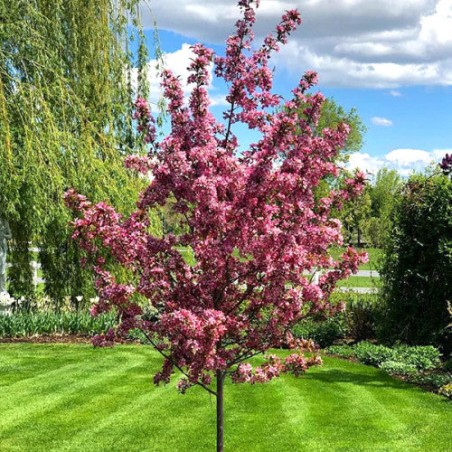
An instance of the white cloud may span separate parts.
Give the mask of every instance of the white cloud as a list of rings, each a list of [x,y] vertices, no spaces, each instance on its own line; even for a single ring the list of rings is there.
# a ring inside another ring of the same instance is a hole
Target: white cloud
[[[419,163],[425,165],[429,163],[434,159],[433,155],[427,151],[414,149],[397,149],[392,151],[385,155],[385,159],[390,162],[397,165],[402,166],[408,166]]]
[[[165,53],[162,61],[165,68],[171,69],[175,76],[179,77],[186,100],[187,101],[194,84],[188,84],[187,79],[190,73],[188,69],[190,62],[194,55],[190,48],[190,44],[184,43],[179,50],[171,53]],[[153,105],[157,103],[162,93],[162,89],[160,85],[161,80],[158,75],[162,68],[158,71],[158,66],[163,64],[154,59],[147,64],[147,73],[150,84],[150,101]],[[227,105],[225,95],[218,92],[214,85],[210,84],[209,89],[209,93],[212,106],[222,106]],[[132,69],[132,86],[137,87],[137,69]],[[210,67],[210,83],[212,83],[213,75],[213,64]]]
[[[393,122],[390,120],[386,118],[380,117],[373,117],[371,120],[373,124],[377,125],[378,126],[389,127],[393,125]]]
[[[403,176],[407,176],[414,171],[423,171],[429,165],[435,162],[439,162],[446,153],[451,153],[452,151],[447,149],[437,149],[430,151],[415,149],[395,149],[381,157],[373,157],[366,153],[358,152],[351,155],[346,168],[353,169],[358,168],[370,174],[375,175],[379,169],[385,167],[397,170]]]
[[[401,97],[402,95],[400,91],[396,90],[392,90],[388,93],[393,97]]]
[[[347,168],[351,170],[358,168],[367,173],[371,174],[375,174],[380,169],[385,166],[385,161],[379,158],[373,157],[366,153],[358,152],[350,155],[349,160],[347,164]]]
[[[291,36],[290,43],[276,60],[278,68],[288,68],[299,75],[308,69],[318,70],[322,84],[332,86],[357,86],[395,89],[401,86],[420,84],[452,85],[452,0],[446,0],[336,0],[263,0],[258,11],[256,34],[259,39],[273,29],[283,11],[297,6],[302,13],[303,25]],[[219,0],[208,2],[197,0],[168,0],[164,2],[153,2],[152,9],[160,28],[212,43],[222,43],[233,31],[233,24],[240,15],[235,0]],[[145,25],[152,27],[152,15],[144,7],[143,18]]]

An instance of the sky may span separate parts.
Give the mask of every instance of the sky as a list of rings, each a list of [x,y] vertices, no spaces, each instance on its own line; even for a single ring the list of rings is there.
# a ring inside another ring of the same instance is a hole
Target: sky
[[[288,43],[270,63],[274,70],[274,92],[288,98],[305,70],[315,70],[319,75],[320,84],[312,91],[320,91],[346,109],[356,108],[367,129],[361,151],[351,156],[349,166],[360,168],[374,174],[382,167],[394,168],[405,177],[415,170],[420,171],[433,161],[438,161],[447,153],[452,153],[452,0],[261,0],[255,28],[256,43],[272,30],[285,10],[297,7],[302,17],[302,25],[291,36]],[[234,24],[240,15],[236,0],[168,0],[142,3],[142,18],[149,44],[152,50],[154,19],[158,26],[161,48],[165,53],[164,61],[166,66],[185,79],[190,56],[190,45],[200,41],[220,54],[224,54],[224,42],[234,31]],[[226,87],[219,81],[213,78],[210,90],[213,111],[219,118],[225,106]],[[250,131],[243,129],[236,132],[243,148],[257,138]],[[158,83],[152,75],[155,62],[150,61],[150,74],[153,93],[157,90]]]

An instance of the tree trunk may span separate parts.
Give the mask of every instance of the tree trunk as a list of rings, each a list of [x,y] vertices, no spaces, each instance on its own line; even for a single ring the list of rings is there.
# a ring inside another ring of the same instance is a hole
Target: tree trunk
[[[216,405],[217,417],[217,452],[224,452],[224,411],[223,402],[224,374],[222,371],[218,370],[216,374],[217,384],[217,395],[216,397],[217,401]]]

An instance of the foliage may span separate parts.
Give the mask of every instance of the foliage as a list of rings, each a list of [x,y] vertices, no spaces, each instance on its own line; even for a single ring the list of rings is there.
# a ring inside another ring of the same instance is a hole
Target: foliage
[[[361,294],[355,294],[350,297],[346,303],[346,309],[344,313],[347,329],[347,336],[355,341],[362,341],[368,339],[374,338],[379,319],[380,309],[381,309],[379,301],[372,297]]]
[[[327,98],[322,105],[321,112],[317,127],[317,131],[320,135],[323,129],[328,128],[336,129],[342,123],[349,125],[350,130],[341,153],[341,158],[346,159],[347,154],[360,151],[364,141],[364,135],[367,129],[355,108],[353,108],[347,111],[341,106],[337,104],[333,98]]]
[[[402,184],[401,178],[396,170],[391,170],[383,168],[378,171],[374,181],[369,187],[369,194],[371,202],[371,211],[365,225],[365,233],[372,246],[379,247],[384,247],[391,229],[391,215],[396,201],[400,195]]]
[[[383,370],[390,374],[395,375],[409,376],[413,376],[417,374],[417,370],[414,365],[402,362],[389,360],[383,362],[379,367]]]
[[[429,176],[417,175],[411,177],[406,183],[400,200],[396,205],[394,214],[392,231],[385,250],[385,257],[381,271],[383,285],[381,293],[385,303],[385,311],[384,328],[381,334],[382,338],[413,344],[432,344],[441,345],[446,356],[452,349],[452,333],[447,328],[448,322],[448,302],[452,297],[452,180],[441,174],[434,174]]]
[[[70,218],[62,200],[64,191],[71,186],[97,200],[110,200],[121,212],[127,212],[144,183],[123,167],[122,157],[140,149],[139,142],[135,141],[130,114],[132,97],[126,69],[134,65],[133,57],[127,50],[130,29],[128,19],[132,17],[135,25],[139,26],[135,14],[137,1],[113,0],[86,1],[82,0],[8,0],[0,6],[0,194],[0,215],[9,220],[13,235],[11,250],[10,293],[33,298],[30,243],[41,248],[40,259],[47,292],[54,300],[62,300],[67,294],[73,298],[82,292],[86,297],[93,294],[92,274],[80,267],[80,250],[71,242],[68,224]],[[139,70],[144,65],[142,43],[137,63]]]
[[[336,315],[337,316],[330,317],[324,320],[305,319],[296,324],[292,329],[292,333],[296,338],[307,339],[311,339],[322,348],[332,345],[335,340],[343,338],[346,332],[346,328],[342,316]]]
[[[430,370],[436,368],[440,365],[440,354],[437,348],[432,346],[413,346],[399,345],[395,347],[397,359],[414,366],[418,370]]]
[[[418,372],[412,376],[409,381],[413,383],[438,389],[446,385],[452,384],[452,374],[448,373],[423,372],[422,372]],[[438,390],[438,394],[439,393],[443,395],[448,396],[448,395]]]
[[[393,349],[380,345],[375,345],[364,341],[359,343],[354,346],[355,357],[361,362],[368,365],[372,365],[377,367],[381,364],[386,361],[393,360],[395,357],[395,353]]]
[[[347,358],[355,358],[362,363],[379,367],[385,362],[397,362],[405,365],[410,366],[419,371],[431,370],[440,367],[440,353],[435,347],[429,346],[399,346],[392,348],[381,345],[377,345],[366,342],[361,342],[352,346],[332,346],[328,348],[328,353]]]
[[[28,337],[38,335],[67,334],[81,335],[89,337],[95,334],[106,334],[110,328],[114,327],[116,323],[114,313],[107,313],[94,318],[89,313],[77,312],[63,312],[59,313],[49,312],[35,312],[31,313],[17,313],[10,315],[0,315],[0,338],[11,338]]]
[[[448,383],[450,384],[446,384],[440,387],[439,391],[439,394],[443,395],[451,399],[452,399],[452,383]]]
[[[329,347],[328,346],[327,352],[328,354],[340,357],[345,359],[349,359],[356,358],[355,350],[354,350],[353,346],[345,345],[333,345]]]
[[[152,170],[153,180],[139,198],[138,209],[124,219],[105,203],[95,205],[72,190],[67,193],[67,203],[80,217],[75,223],[74,236],[94,260],[100,300],[93,312],[104,312],[116,305],[122,321],[116,332],[119,337],[132,328],[140,328],[164,358],[163,369],[153,377],[156,384],[169,382],[175,368],[185,376],[177,383],[181,393],[196,384],[217,397],[218,447],[222,450],[224,378],[231,377],[234,382],[265,382],[286,371],[298,375],[309,367],[320,363],[319,356],[305,358],[300,350],[282,360],[272,355],[256,368],[246,360],[284,342],[296,348],[311,348],[310,342],[292,339],[290,328],[302,318],[313,313],[335,311],[335,307],[327,301],[337,281],[351,274],[366,257],[349,247],[337,263],[327,254],[328,247],[341,244],[340,223],[330,217],[331,207],[362,192],[365,177],[360,172],[319,200],[315,200],[314,189],[326,176],[337,177],[341,171],[335,163],[338,152],[344,145],[349,129],[346,124],[315,134],[324,97],[320,94],[306,95],[317,79],[316,73],[307,72],[293,91],[293,98],[272,114],[281,102],[280,96],[271,93],[273,75],[267,61],[302,20],[295,9],[285,12],[273,35],[268,35],[258,50],[251,50],[255,13],[250,0],[240,0],[243,18],[237,22],[235,34],[228,38],[225,57],[214,57],[213,52],[200,44],[194,44],[188,80],[194,87],[186,108],[180,80],[168,70],[163,71],[163,85],[172,127],[169,135],[158,143],[152,113],[143,98],[136,102],[138,122],[150,147],[149,158],[128,158],[128,166],[144,173]],[[224,115],[226,124],[219,124],[210,112],[206,86],[209,81],[209,67],[213,61],[216,74],[229,85],[228,108]],[[149,234],[148,210],[163,205],[179,214],[183,233],[156,237]],[[263,137],[246,151],[241,150],[233,130],[238,122],[260,132]],[[102,251],[106,248],[130,273],[128,282],[121,284],[103,263]],[[327,270],[318,283],[311,282],[303,273],[316,267]],[[141,318],[141,302],[150,303],[157,312],[149,322]],[[182,247],[193,249],[195,265],[188,265],[178,250]],[[113,337],[96,337],[96,345],[109,345]],[[215,391],[210,385],[214,378],[217,382]],[[308,105],[301,113],[300,105]]]

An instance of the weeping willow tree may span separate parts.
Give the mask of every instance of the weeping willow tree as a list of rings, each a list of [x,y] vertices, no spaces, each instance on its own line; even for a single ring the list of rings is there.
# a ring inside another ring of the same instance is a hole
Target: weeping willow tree
[[[140,151],[142,145],[135,136],[131,118],[132,84],[130,73],[133,66],[138,66],[138,91],[147,94],[146,78],[143,73],[147,56],[138,14],[138,0],[0,0],[0,215],[9,221],[13,237],[10,253],[9,292],[16,296],[33,296],[32,272],[29,264],[33,259],[31,244],[39,248],[43,274],[46,281],[46,292],[57,301],[68,295],[74,299],[81,294],[87,297],[93,294],[92,276],[80,266],[80,253],[70,240],[69,215],[62,201],[63,192],[71,186],[95,200],[106,200],[127,214],[144,182],[124,169],[123,156]],[[129,42],[134,36],[138,43],[137,62],[129,49]]]

